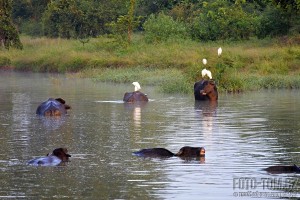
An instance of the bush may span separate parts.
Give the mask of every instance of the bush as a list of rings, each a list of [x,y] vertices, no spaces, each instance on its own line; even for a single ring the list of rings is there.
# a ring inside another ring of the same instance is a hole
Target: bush
[[[161,13],[156,16],[154,14],[150,15],[148,19],[146,21],[143,26],[145,30],[145,40],[150,43],[153,42],[157,42],[166,41],[170,39],[183,39],[188,38],[188,32],[186,26],[182,23],[178,21],[173,20],[173,18],[162,13]]]
[[[225,1],[214,1],[216,2],[206,4],[203,7],[199,16],[195,18],[191,26],[191,33],[193,38],[199,40],[206,41],[213,40],[223,40],[234,39],[232,40],[248,39],[255,34],[255,32],[257,25],[257,17],[251,14],[244,11],[240,5],[231,5]]]

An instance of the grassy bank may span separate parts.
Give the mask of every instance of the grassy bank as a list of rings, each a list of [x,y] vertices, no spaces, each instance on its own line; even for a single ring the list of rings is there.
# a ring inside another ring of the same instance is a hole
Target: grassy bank
[[[209,43],[201,43],[193,41],[173,41],[157,44],[146,44],[141,36],[136,35],[131,45],[127,45],[108,37],[95,38],[84,44],[76,40],[51,39],[47,38],[32,38],[22,35],[21,40],[24,46],[24,50],[0,50],[0,66],[12,66],[17,70],[40,72],[76,72],[79,77],[89,77],[99,81],[128,82],[138,81],[143,85],[153,85],[158,86],[162,92],[180,92],[184,93],[191,92],[193,83],[201,78],[201,69],[206,68],[211,70],[221,91],[232,91],[255,90],[266,88],[300,88],[300,46],[297,42],[298,38],[275,40],[255,40],[231,43],[227,42]],[[222,56],[217,57],[217,49],[221,46],[223,50]],[[209,61],[205,67],[202,62],[203,57]]]

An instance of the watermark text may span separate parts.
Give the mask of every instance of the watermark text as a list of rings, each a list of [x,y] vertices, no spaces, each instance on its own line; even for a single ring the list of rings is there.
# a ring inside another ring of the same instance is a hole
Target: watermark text
[[[289,177],[283,178],[274,177],[268,178],[245,177],[235,177],[237,178],[233,178],[233,195],[234,197],[238,197],[271,198],[280,198],[285,197],[283,198],[292,197],[296,197],[297,193],[295,191],[299,190],[300,182],[300,178],[287,178]]]
[[[265,178],[245,177],[240,177],[236,178],[233,178],[233,190],[254,190],[258,188],[258,187],[263,189],[264,190],[284,190],[286,191],[291,190],[295,188],[299,185],[300,185],[300,178],[276,178],[278,177],[272,178]]]

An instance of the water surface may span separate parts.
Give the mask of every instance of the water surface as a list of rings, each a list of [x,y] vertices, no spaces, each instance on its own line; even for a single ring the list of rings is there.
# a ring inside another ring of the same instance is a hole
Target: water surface
[[[50,198],[65,199],[237,199],[250,199],[246,196],[237,198],[233,195],[242,195],[263,192],[261,199],[276,199],[269,195],[298,196],[300,181],[298,174],[269,174],[262,170],[271,165],[300,163],[299,147],[300,117],[300,90],[281,90],[250,92],[239,94],[221,94],[218,104],[195,103],[192,95],[161,94],[155,88],[142,86],[142,91],[148,94],[150,102],[140,105],[123,104],[122,99],[125,92],[132,91],[134,87],[130,84],[96,83],[90,80],[54,74],[14,73],[1,71],[0,79],[0,199],[46,199]],[[206,159],[183,160],[179,158],[160,159],[133,157],[132,152],[142,148],[163,147],[175,153],[183,146],[204,146],[206,150]],[[48,119],[37,117],[35,111],[38,105],[50,97],[63,97],[72,108],[66,117],[59,119]],[[25,163],[32,158],[45,155],[58,147],[66,147],[72,156],[70,161],[66,166],[54,167],[32,167]]]

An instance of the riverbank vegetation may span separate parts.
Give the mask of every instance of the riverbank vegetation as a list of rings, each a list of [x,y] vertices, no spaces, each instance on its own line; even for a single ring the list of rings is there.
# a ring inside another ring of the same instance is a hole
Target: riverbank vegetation
[[[142,35],[134,35],[131,45],[121,44],[118,39],[107,37],[92,38],[89,42],[84,44],[77,40],[67,39],[34,38],[22,35],[21,40],[24,45],[24,50],[12,49],[8,51],[0,51],[0,66],[14,66],[15,70],[41,72],[47,72],[72,73],[80,77],[90,77],[97,81],[108,81],[120,83],[138,81],[143,85],[151,85],[158,86],[162,92],[176,92],[185,93],[192,92],[192,84],[201,78],[201,69],[206,68],[212,71],[213,77],[217,82],[221,91],[233,92],[266,88],[300,88],[300,37],[259,40],[255,39],[239,42],[200,42],[184,39],[171,40],[164,42],[149,44]],[[221,46],[223,50],[222,56],[217,56],[217,50]],[[209,62],[204,66],[202,62],[203,57]]]
[[[142,0],[114,0],[110,1],[100,0],[55,0],[51,1],[45,0],[34,1],[20,0],[4,0],[5,4],[0,4],[0,17],[0,66],[12,66],[17,70],[40,72],[76,73],[79,77],[89,77],[101,81],[124,82],[138,81],[142,84],[157,85],[164,92],[191,92],[193,83],[201,78],[201,70],[205,68],[210,69],[221,91],[235,92],[265,88],[300,88],[299,74],[300,54],[300,2],[296,0],[255,0],[251,1],[237,0],[161,0],[154,1]],[[12,20],[21,34],[21,43],[23,50],[13,49],[13,35],[8,31],[12,28]],[[217,50],[221,46],[223,50],[222,56],[217,56]],[[202,62],[203,57],[209,61],[205,66]]]

